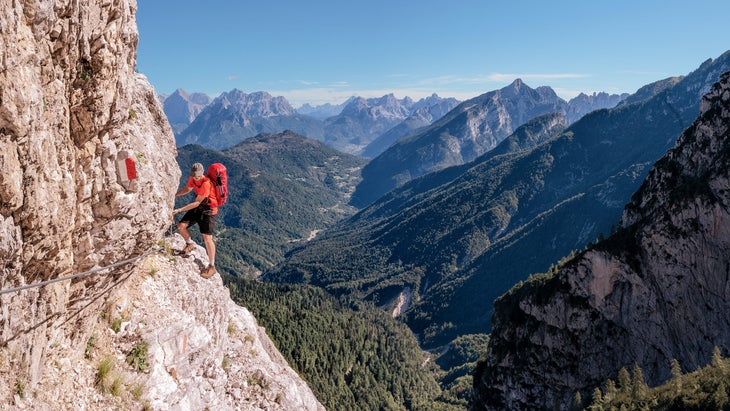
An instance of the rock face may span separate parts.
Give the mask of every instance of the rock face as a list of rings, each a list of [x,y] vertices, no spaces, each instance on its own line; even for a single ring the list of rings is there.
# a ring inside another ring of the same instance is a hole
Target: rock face
[[[170,223],[172,204],[180,175],[172,132],[156,95],[144,76],[135,72],[137,35],[135,0],[74,2],[70,1],[0,1],[0,7],[0,229],[0,287],[1,291],[100,268],[134,257],[147,256]],[[103,339],[100,315],[126,298],[129,306],[153,303],[153,298],[133,293],[133,266],[126,265],[43,286],[0,295],[0,402],[27,409],[106,408],[97,404],[117,404],[113,396],[127,381],[109,387],[111,394],[93,386],[97,369],[81,362],[97,338]],[[132,338],[149,337],[152,363],[146,398],[161,409],[178,403],[181,410],[193,400],[170,401],[170,390],[154,380],[156,359],[154,332],[138,325]],[[248,319],[229,305],[218,289],[202,287],[200,295],[193,288],[187,298],[207,301],[217,319],[226,317],[235,330]],[[213,342],[220,351],[200,351],[190,360],[189,376],[197,376],[217,360],[227,343],[219,330],[207,331],[213,336],[200,339]],[[204,396],[209,403],[229,401],[220,395],[224,390],[213,383]],[[205,317],[200,313],[189,314],[179,307],[171,311],[194,328],[189,316]],[[83,383],[94,393],[91,400],[75,397]],[[170,310],[169,301],[159,301],[158,313]],[[163,356],[165,363],[181,359],[166,351]],[[297,398],[287,391],[280,398]],[[148,324],[163,316],[144,319]],[[166,388],[165,395],[153,393]],[[266,370],[259,377],[269,378]]]
[[[0,239],[0,283],[4,289],[85,271],[96,266],[104,266],[140,254],[155,243],[164,229],[180,172],[174,160],[174,145],[170,129],[152,88],[144,76],[134,72],[137,32],[134,17],[136,3],[132,1],[79,3],[65,2],[2,1],[0,93]],[[56,284],[0,297],[0,344],[6,352],[17,353],[23,366],[21,371],[31,386],[42,378],[44,355],[49,346],[85,330],[83,317],[75,317],[73,327],[68,323],[70,313],[80,311],[93,296],[113,283],[118,275],[114,274]],[[134,163],[137,178],[129,181],[127,170],[119,168],[119,161]]]
[[[208,281],[199,276],[200,266],[208,263],[204,247],[198,247],[191,253],[183,256],[160,252],[145,257],[136,268],[123,275],[123,282],[102,294],[105,304],[88,310],[95,320],[91,326],[91,333],[80,351],[64,342],[48,347],[48,357],[54,359],[38,385],[26,388],[25,398],[15,397],[14,402],[19,409],[58,409],[54,404],[63,404],[74,409],[139,409],[143,407],[158,410],[324,410],[309,388],[288,365],[249,311],[235,304],[217,274]],[[179,249],[185,245],[182,237],[176,235],[168,240],[168,249]],[[0,368],[5,376],[13,361],[4,361]],[[0,386],[4,398],[13,398],[7,391],[16,387]],[[100,378],[99,370],[105,362],[110,372]],[[15,383],[15,378],[7,378],[8,383]]]
[[[493,329],[487,358],[475,375],[476,409],[545,409],[558,404],[565,410],[577,390],[585,395],[608,378],[615,378],[621,367],[631,368],[635,362],[641,366],[649,386],[661,383],[670,377],[670,360],[676,358],[685,370],[693,370],[708,363],[714,346],[718,346],[726,356],[730,349],[730,136],[730,73],[726,73],[703,99],[700,116],[682,135],[673,149],[657,162],[644,183],[626,207],[617,233],[567,263],[555,273],[539,276],[512,290],[496,302]]]

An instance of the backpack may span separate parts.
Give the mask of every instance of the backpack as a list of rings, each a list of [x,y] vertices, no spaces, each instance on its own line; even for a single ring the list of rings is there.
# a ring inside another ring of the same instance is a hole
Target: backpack
[[[207,170],[207,177],[213,184],[215,197],[217,202],[217,206],[222,206],[228,199],[227,169],[222,163],[212,163]]]

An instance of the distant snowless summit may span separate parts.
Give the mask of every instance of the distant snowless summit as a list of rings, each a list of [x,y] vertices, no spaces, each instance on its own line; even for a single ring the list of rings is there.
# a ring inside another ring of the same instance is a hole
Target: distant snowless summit
[[[297,109],[297,112],[301,114],[306,115],[322,120],[335,116],[341,113],[345,106],[347,106],[357,96],[352,96],[342,103],[334,105],[330,103],[326,103],[321,105],[313,105],[306,103]]]
[[[609,94],[605,92],[594,93],[590,95],[583,93],[569,100],[566,116],[569,123],[572,123],[576,121],[586,114],[598,108],[613,108],[630,96],[628,93],[616,94]]]
[[[212,100],[207,94],[201,93],[188,93],[184,90],[180,88],[169,95],[159,95],[158,98],[163,104],[163,109],[174,132],[176,134],[188,127],[197,116]]]

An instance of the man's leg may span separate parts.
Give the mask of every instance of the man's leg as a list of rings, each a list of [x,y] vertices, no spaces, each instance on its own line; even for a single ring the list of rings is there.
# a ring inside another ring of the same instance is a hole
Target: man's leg
[[[202,277],[207,279],[214,275],[216,271],[215,266],[215,258],[216,250],[213,235],[215,223],[215,216],[211,215],[204,215],[200,225],[201,230],[209,260],[209,265],[205,268],[201,274]]]
[[[181,235],[186,241],[186,242],[190,239],[190,235],[188,229],[188,223],[184,221],[178,223],[177,227],[178,231]]]
[[[214,242],[213,237],[211,234],[203,234],[203,237],[207,253],[209,260],[211,263],[211,265],[214,265],[215,257],[215,251],[216,251]]]
[[[185,254],[189,253],[195,248],[195,244],[192,240],[190,234],[188,230],[189,222],[186,221],[182,221],[177,225],[178,231],[185,240],[186,241],[186,245],[182,251]]]

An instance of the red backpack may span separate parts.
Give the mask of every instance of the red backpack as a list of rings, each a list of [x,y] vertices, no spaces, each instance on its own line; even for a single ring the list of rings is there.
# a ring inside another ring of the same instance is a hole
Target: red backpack
[[[214,186],[214,190],[217,206],[222,206],[228,199],[227,171],[225,166],[221,163],[212,163],[207,170],[207,176]]]

